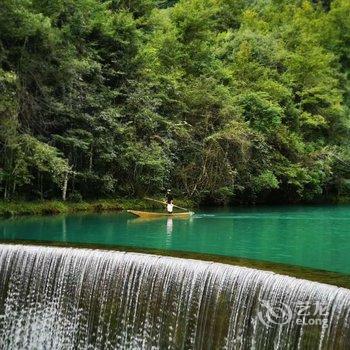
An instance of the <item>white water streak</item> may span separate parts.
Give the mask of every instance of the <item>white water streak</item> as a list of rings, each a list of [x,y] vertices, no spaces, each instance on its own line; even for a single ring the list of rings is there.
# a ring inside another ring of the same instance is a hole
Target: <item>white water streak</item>
[[[142,254],[82,249],[13,245],[0,245],[0,349],[7,349],[167,349],[346,349],[350,343],[350,290],[247,268],[193,260]],[[263,311],[262,301],[269,301],[272,305],[287,304],[292,308],[297,302],[324,303],[329,311],[328,328],[297,324],[295,314],[290,322],[284,325],[278,324],[268,327],[259,320],[258,313]]]

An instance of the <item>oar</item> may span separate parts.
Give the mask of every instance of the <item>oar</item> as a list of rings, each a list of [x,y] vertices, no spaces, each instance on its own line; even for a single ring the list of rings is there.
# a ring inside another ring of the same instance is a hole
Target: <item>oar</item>
[[[168,203],[158,200],[147,197],[144,198],[147,200],[148,200],[160,203],[165,205]],[[179,209],[184,210],[189,212],[190,210],[186,208],[183,208],[173,204],[173,206]]]

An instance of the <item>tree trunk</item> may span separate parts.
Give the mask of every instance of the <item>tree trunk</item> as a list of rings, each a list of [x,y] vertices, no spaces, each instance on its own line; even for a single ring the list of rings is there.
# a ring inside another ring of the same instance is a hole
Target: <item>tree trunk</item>
[[[91,145],[90,153],[89,162],[89,171],[92,172],[93,160],[93,146]]]
[[[40,197],[42,201],[44,197],[43,194],[43,177],[41,173],[40,174],[40,178],[39,176],[40,182]]]
[[[7,196],[8,186],[8,181],[5,181],[4,197],[5,200],[7,200]]]
[[[68,172],[66,172],[64,179],[63,185],[62,188],[62,200],[65,201],[66,201],[67,188],[68,184]]]

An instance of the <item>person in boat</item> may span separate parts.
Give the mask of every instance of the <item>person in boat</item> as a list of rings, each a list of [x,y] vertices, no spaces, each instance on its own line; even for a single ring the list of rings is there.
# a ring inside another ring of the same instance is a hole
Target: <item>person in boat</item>
[[[166,207],[167,211],[169,214],[173,213],[173,197],[172,193],[170,189],[167,190],[166,199]]]

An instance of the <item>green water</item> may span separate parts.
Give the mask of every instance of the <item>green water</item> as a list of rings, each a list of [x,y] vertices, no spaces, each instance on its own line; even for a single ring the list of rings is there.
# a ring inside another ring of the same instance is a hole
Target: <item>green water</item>
[[[236,208],[229,210],[205,211],[197,213],[189,220],[174,219],[165,219],[146,221],[134,218],[126,213],[110,214],[84,214],[63,216],[20,218],[0,220],[0,240],[28,240],[113,245],[214,254],[294,265],[346,274],[350,274],[350,206],[295,206],[287,207]]]

